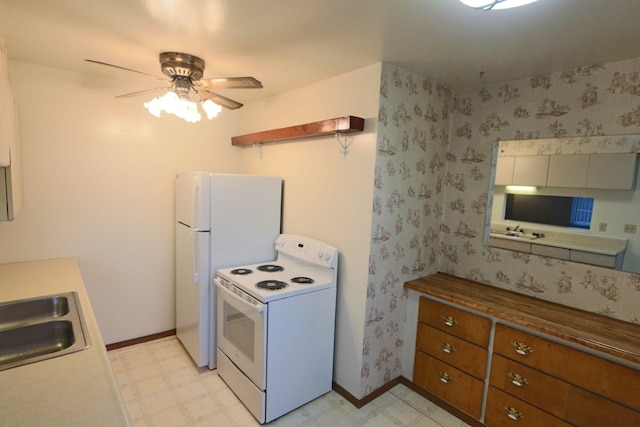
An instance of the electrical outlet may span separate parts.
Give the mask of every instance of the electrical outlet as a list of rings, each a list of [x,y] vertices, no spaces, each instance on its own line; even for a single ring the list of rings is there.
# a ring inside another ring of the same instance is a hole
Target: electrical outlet
[[[603,222],[602,222],[600,223],[599,224],[599,232],[606,232],[607,228],[607,223]]]
[[[634,224],[625,224],[623,229],[624,233],[635,234],[636,232],[636,225]]]

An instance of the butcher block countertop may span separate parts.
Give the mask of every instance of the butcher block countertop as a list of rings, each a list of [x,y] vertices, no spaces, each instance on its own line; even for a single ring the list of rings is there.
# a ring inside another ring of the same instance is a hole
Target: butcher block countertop
[[[78,295],[81,309],[92,345],[85,350],[0,371],[0,426],[95,426],[114,427],[131,425],[126,408],[113,374],[107,355],[76,260],[71,258],[0,264],[0,303],[9,301],[75,291]]]
[[[640,365],[640,325],[618,320],[612,318],[546,301],[465,279],[441,273],[406,282],[405,287],[432,297],[458,305],[503,321],[539,332],[613,356]]]

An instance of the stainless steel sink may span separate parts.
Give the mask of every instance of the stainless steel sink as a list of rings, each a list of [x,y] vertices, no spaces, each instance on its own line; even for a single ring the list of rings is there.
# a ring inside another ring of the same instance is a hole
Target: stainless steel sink
[[[0,370],[7,369],[64,355],[83,350],[90,347],[90,341],[76,292],[70,292],[54,295],[8,302],[0,304]]]
[[[22,324],[47,318],[57,318],[65,315],[69,313],[69,301],[67,296],[51,296],[47,297],[0,304],[0,329],[4,329]]]
[[[490,232],[490,237],[494,237],[507,239],[522,240],[534,240],[539,239],[544,237],[544,234],[538,233],[526,233],[513,231],[503,230],[498,230],[492,229]]]

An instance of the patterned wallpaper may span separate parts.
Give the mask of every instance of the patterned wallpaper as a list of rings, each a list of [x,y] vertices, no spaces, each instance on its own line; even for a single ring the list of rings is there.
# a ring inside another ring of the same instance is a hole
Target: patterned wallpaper
[[[495,140],[561,138],[639,133],[640,127],[640,58],[579,68],[463,90],[456,94],[442,86],[390,64],[383,64],[380,91],[372,230],[363,353],[361,391],[364,396],[401,374],[404,330],[406,319],[403,282],[439,271],[627,321],[640,323],[640,275],[627,273],[483,246],[491,168],[492,148]]]
[[[383,63],[381,79],[374,189],[372,231],[363,353],[361,392],[366,395],[400,375],[404,333],[406,293],[402,287],[405,281],[437,272],[440,247],[440,229],[444,212],[443,195],[447,179],[446,168],[450,121],[453,97],[449,90],[392,65]]]
[[[445,192],[445,206],[450,207],[451,203],[470,205],[478,202],[477,194],[487,194],[490,162],[466,163],[460,160],[470,149],[489,159],[494,139],[540,139],[632,134],[640,131],[640,59],[632,59],[603,65],[589,66],[502,83],[482,86],[457,93],[453,104],[452,127],[447,168],[448,173],[466,183],[463,189],[448,185]],[[485,213],[472,210],[463,213],[451,208],[446,211],[442,237],[444,250],[441,254],[441,271],[548,300],[632,322],[640,322],[640,275],[621,272],[533,255],[483,247],[482,241]],[[457,228],[470,229],[476,236],[455,234]],[[473,179],[478,167],[486,177],[479,180]]]

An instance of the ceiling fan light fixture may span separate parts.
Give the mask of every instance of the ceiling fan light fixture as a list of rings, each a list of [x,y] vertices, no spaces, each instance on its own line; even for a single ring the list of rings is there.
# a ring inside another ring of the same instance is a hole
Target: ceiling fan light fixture
[[[160,117],[163,112],[173,114],[189,122],[197,122],[202,118],[198,106],[199,103],[209,119],[216,117],[221,111],[222,107],[232,110],[240,108],[244,105],[234,100],[213,92],[214,89],[258,89],[263,87],[261,82],[253,77],[226,77],[202,79],[205,63],[201,58],[188,54],[176,52],[164,52],[160,54],[159,59],[162,72],[169,78],[159,78],[149,74],[120,66],[85,58],[85,61],[126,71],[138,73],[165,82],[168,86],[148,89],[117,96],[117,98],[123,98],[159,92],[166,92],[164,96],[155,98],[144,104],[148,111],[156,117]]]
[[[538,0],[459,0],[465,5],[473,8],[487,10],[495,10],[513,8],[523,6],[534,2]]]
[[[211,100],[208,99],[203,102],[202,103],[202,107],[206,114],[207,114],[207,118],[210,120],[217,116],[221,112],[222,108],[222,107]]]
[[[175,115],[191,123],[199,122],[202,116],[198,110],[197,103],[188,98],[180,97],[173,91],[169,91],[161,97],[157,97],[146,103],[143,104],[151,114],[157,117],[160,117],[162,112],[164,112]],[[216,116],[212,116],[204,109],[210,119]]]

